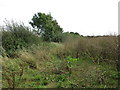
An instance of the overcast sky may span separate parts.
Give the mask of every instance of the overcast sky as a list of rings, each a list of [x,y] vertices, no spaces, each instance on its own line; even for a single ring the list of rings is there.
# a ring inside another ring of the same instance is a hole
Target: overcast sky
[[[35,13],[40,12],[48,14],[50,12],[53,17],[54,18],[58,21],[59,25],[65,30],[63,31],[71,31],[80,33],[82,35],[103,35],[113,33],[118,33],[118,1],[120,0],[0,0],[0,25],[1,25],[5,24],[2,22],[6,19],[5,18],[8,20],[12,20],[21,21],[25,23],[25,25],[30,26],[28,23],[31,19]]]

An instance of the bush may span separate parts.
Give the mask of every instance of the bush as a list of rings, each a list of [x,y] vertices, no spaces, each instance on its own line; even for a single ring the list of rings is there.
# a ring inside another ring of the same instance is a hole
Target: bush
[[[23,47],[27,47],[26,48],[32,45],[33,44],[39,44],[40,42],[40,38],[36,35],[32,33],[34,32],[30,31],[31,30],[27,27],[23,25],[25,24],[20,24],[12,22],[12,23],[7,22],[6,26],[7,27],[3,29],[2,32],[2,45],[9,57],[10,56],[14,56],[14,52],[19,49],[22,49]]]

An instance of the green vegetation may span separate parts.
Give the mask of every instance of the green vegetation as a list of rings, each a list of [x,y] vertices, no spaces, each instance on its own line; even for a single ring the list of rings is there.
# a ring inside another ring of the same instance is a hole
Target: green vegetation
[[[116,67],[117,61],[117,36],[112,36],[90,37],[85,37],[73,32],[65,32],[63,33],[60,28],[56,21],[57,20],[53,20],[50,14],[47,15],[43,13],[38,13],[38,15],[33,16],[33,22],[29,23],[34,26],[32,27],[37,27],[37,33],[36,34],[34,30],[31,30],[22,24],[14,23],[16,22],[8,23],[4,29],[3,27],[2,44],[2,49],[1,47],[2,53],[1,61],[2,63],[2,78],[3,88],[117,88],[118,86],[118,79],[119,77],[118,72]],[[61,36],[60,35],[61,40],[56,41],[54,35],[58,35],[59,30],[60,30]],[[40,29],[43,33],[39,35],[39,31]],[[47,35],[43,37],[44,34]],[[51,34],[49,35],[48,34],[48,32]],[[51,36],[47,38],[48,37],[46,36]],[[51,29],[50,33],[49,31]],[[39,21],[42,20],[44,21]],[[48,28],[47,26],[48,23]],[[51,26],[53,25],[54,27]]]
[[[45,41],[49,41],[58,42],[62,41],[62,36],[61,36],[63,31],[61,27],[58,25],[57,21],[53,19],[54,18],[50,15],[52,14],[47,14],[47,15],[44,13],[38,13],[34,15],[31,22],[28,22],[33,26],[31,27],[36,28],[37,26],[37,31],[36,29],[37,34],[41,35],[41,36]]]
[[[12,21],[11,23],[7,21],[6,20],[7,25],[6,23],[6,27],[5,31],[3,28],[2,35],[2,47],[5,49],[8,56],[13,56],[14,58],[15,52],[15,51],[19,49],[23,49],[24,47],[26,48],[34,44],[36,44],[40,43],[41,39],[36,36],[37,35],[33,34],[32,30],[31,32],[28,27],[24,26],[24,24],[19,24]]]

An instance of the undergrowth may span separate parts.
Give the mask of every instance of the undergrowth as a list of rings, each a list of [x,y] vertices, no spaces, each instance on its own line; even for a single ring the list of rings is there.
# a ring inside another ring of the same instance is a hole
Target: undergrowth
[[[63,42],[56,43],[54,42],[46,42],[42,41],[41,37],[40,37],[31,31],[26,27],[24,25],[20,25],[13,22],[12,24],[8,24],[7,29],[9,30],[3,30],[2,47],[0,47],[1,53],[2,54],[0,62],[2,62],[2,72],[0,72],[2,75],[2,82],[3,88],[57,88],[117,88],[118,86],[118,79],[120,74],[119,73],[116,68],[117,64],[118,57],[117,36],[112,36],[90,37],[86,37],[77,35],[77,36],[74,34],[64,33],[64,38]]]

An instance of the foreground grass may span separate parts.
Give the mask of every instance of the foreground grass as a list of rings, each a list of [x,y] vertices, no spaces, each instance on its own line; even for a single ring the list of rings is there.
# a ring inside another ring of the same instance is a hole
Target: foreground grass
[[[48,46],[47,44],[43,45],[44,46],[41,45],[42,48],[45,47],[47,51],[47,53],[44,48],[41,53],[40,49],[42,49],[40,47],[36,49],[34,48],[27,51],[18,52],[20,53],[19,57],[13,58],[8,58],[6,57],[2,58],[3,64],[3,88],[9,88],[7,87],[16,88],[116,88],[117,86],[117,72],[116,68],[114,64],[101,63],[101,64],[94,63],[92,59],[90,57],[86,56],[79,58],[76,59],[78,60],[74,63],[72,63],[72,67],[68,68],[68,64],[67,59],[68,56],[63,58],[60,58],[54,54],[58,51],[57,50],[56,47],[60,49],[61,49],[62,45],[57,45],[59,44],[52,43],[52,44]],[[51,50],[52,48],[52,52]]]

